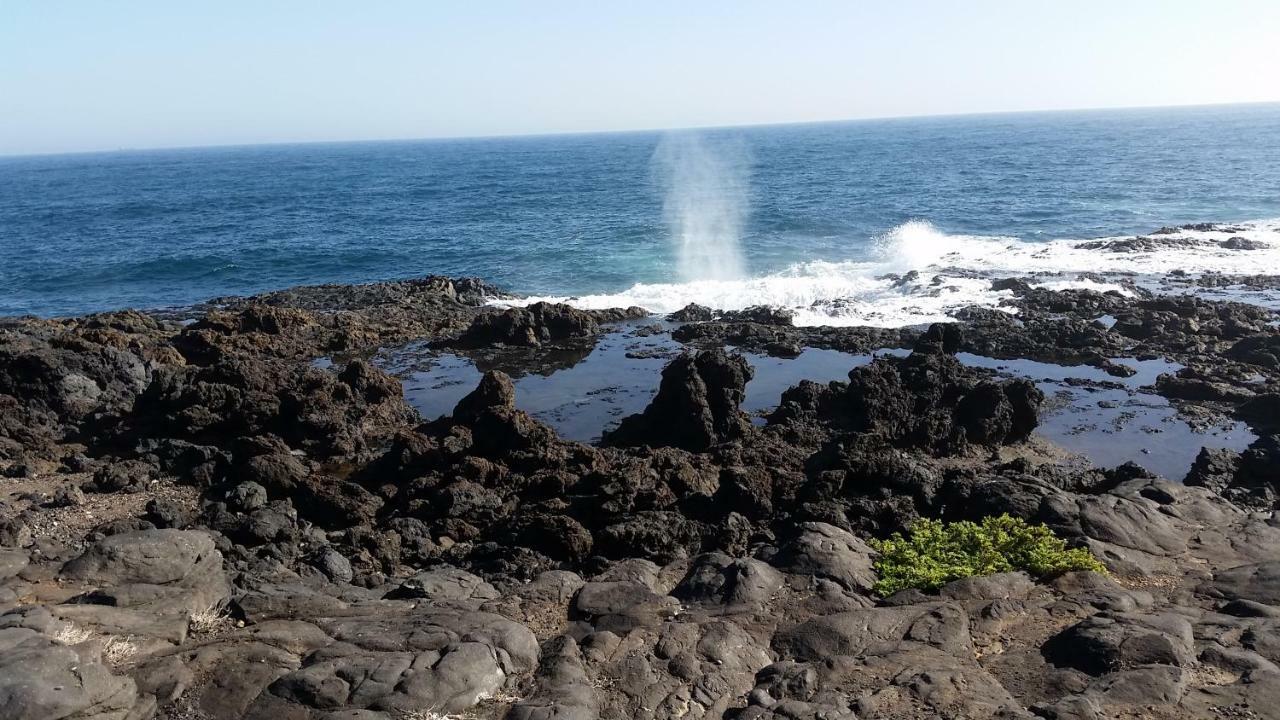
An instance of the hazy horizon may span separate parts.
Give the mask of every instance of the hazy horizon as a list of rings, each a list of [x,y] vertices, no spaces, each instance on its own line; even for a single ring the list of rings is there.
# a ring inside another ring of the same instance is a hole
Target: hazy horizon
[[[535,132],[481,135],[447,135],[412,137],[364,138],[334,138],[192,145],[143,146],[45,152],[0,153],[0,158],[13,158],[66,155],[83,155],[138,152],[245,148],[302,145],[329,145],[379,143],[413,143],[417,142],[522,139],[604,135],[652,134],[791,127],[919,120],[937,120],[1025,115],[1157,111],[1161,110],[1180,111],[1221,108],[1260,107],[1279,105],[1278,101],[1233,102],[1175,105],[1049,108],[1042,109],[908,115],[857,117],[709,126],[610,128],[594,130]]]
[[[620,8],[565,1],[530,6],[505,0],[480,7],[432,6],[397,1],[359,9],[333,1],[307,5],[230,0],[215,7],[193,8],[146,0],[119,7],[82,0],[56,4],[16,0],[0,6],[0,93],[8,111],[0,115],[0,156],[290,143],[469,138],[792,124],[960,115],[1268,103],[1280,101],[1280,91],[1257,80],[1280,74],[1280,7],[1261,0],[1234,0],[1213,5],[1142,0],[1118,6],[1094,0],[1063,6],[1030,7],[1013,0],[981,0],[960,7],[934,0],[857,8],[838,3],[711,2],[688,8],[672,1]]]

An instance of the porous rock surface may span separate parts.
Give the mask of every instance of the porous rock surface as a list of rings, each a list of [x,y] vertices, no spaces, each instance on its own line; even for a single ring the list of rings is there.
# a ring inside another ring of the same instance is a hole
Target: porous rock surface
[[[1054,292],[1006,282],[1019,318],[977,308],[929,331],[796,328],[776,313],[682,310],[677,334],[693,346],[667,366],[653,402],[594,446],[565,440],[520,409],[510,377],[494,369],[446,417],[423,423],[405,403],[398,383],[360,354],[417,338],[452,347],[503,345],[538,354],[559,343],[590,344],[602,325],[635,317],[635,310],[592,313],[552,306],[511,311],[483,305],[501,294],[477,281],[430,278],[402,283],[302,288],[193,309],[194,321],[128,312],[61,320],[13,319],[0,323],[0,452],[9,490],[0,498],[0,718],[515,718],[519,720],[622,718],[832,719],[837,718],[1272,718],[1280,705],[1280,525],[1274,518],[1278,476],[1274,419],[1258,409],[1280,388],[1273,315],[1257,307],[1185,297]],[[1184,485],[1128,465],[1110,469],[1061,464],[1033,435],[1045,397],[1029,382],[1001,379],[958,362],[956,351],[1106,366],[1120,350],[1175,359],[1185,368],[1156,386],[1194,410],[1249,415],[1260,440],[1244,452],[1204,450]],[[1038,578],[1010,572],[879,598],[871,539],[908,528],[919,517],[977,520],[1001,512],[1048,525],[1071,544],[1088,547],[1111,571]],[[752,368],[726,344],[784,354],[796,347],[914,347],[910,355],[877,357],[836,384],[801,383],[785,392],[767,422],[754,425],[740,408]]]

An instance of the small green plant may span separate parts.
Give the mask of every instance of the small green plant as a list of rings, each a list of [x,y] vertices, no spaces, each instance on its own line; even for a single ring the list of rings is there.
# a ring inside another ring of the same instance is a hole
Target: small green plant
[[[908,588],[934,590],[951,581],[966,577],[1022,570],[1038,578],[1078,570],[1105,572],[1105,567],[1085,548],[1070,549],[1044,525],[1031,525],[1023,520],[1004,514],[985,518],[980,524],[968,521],[949,523],[924,519],[913,524],[906,538],[897,532],[888,539],[872,541],[872,545],[880,554],[874,565],[880,578],[872,590],[884,597]]]

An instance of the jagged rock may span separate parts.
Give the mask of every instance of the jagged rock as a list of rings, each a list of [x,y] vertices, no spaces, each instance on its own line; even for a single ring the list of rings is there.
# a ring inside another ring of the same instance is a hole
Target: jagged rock
[[[770,419],[773,424],[813,415],[856,432],[873,434],[898,447],[918,447],[940,454],[959,453],[971,445],[1001,445],[1025,440],[1038,424],[1038,411],[1045,396],[1032,382],[1019,379],[1001,382],[985,381],[942,350],[950,343],[944,330],[938,330],[938,340],[925,343],[926,352],[916,352],[906,358],[882,357],[851,371],[848,385],[834,384],[825,388],[806,386],[802,392],[784,394],[782,407]]]
[[[739,310],[722,313],[721,321],[731,323],[752,323],[764,325],[791,326],[794,320],[794,313],[788,309],[777,307],[758,305]]]
[[[252,481],[247,481],[238,484],[227,493],[226,499],[229,507],[240,512],[251,512],[265,506],[269,500],[267,490],[261,485]]]
[[[1207,487],[1219,492],[1227,488],[1233,481],[1241,462],[1240,454],[1231,450],[1202,447],[1184,481],[1186,485]]]
[[[759,608],[771,600],[784,584],[783,575],[768,564],[755,559],[745,558],[734,559],[722,553],[710,553],[695,558],[688,573],[673,592],[676,597],[695,602],[711,602],[732,607]]]
[[[740,437],[749,425],[749,421],[739,408],[745,396],[745,386],[754,374],[743,356],[730,354],[718,349],[693,354],[684,354],[664,368],[658,393],[644,412],[623,419],[618,428],[604,435],[604,443],[620,446],[671,446],[693,451],[705,450],[713,445]]]
[[[916,342],[914,352],[925,354],[946,354],[953,355],[960,350],[963,344],[963,331],[959,325],[951,323],[933,323],[928,329]]]
[[[50,504],[55,507],[76,507],[85,504],[85,494],[77,484],[69,483],[61,486],[55,491],[51,499]]]
[[[101,493],[124,492],[142,492],[152,481],[153,468],[146,463],[131,460],[104,465],[95,472],[92,481],[88,486],[92,491]]]
[[[520,346],[538,346],[546,343],[594,336],[598,331],[599,325],[594,315],[567,305],[538,302],[525,307],[514,307],[498,313],[485,314],[477,317],[458,340],[465,345],[489,345],[497,343]]]
[[[619,559],[638,557],[665,564],[674,560],[697,554],[701,546],[702,536],[700,525],[678,513],[659,511],[645,511],[636,513],[631,517],[604,527],[597,533],[595,547],[597,551],[605,556]]]
[[[512,409],[515,405],[515,390],[510,377],[500,371],[488,371],[482,378],[476,389],[459,401],[453,411],[453,417],[460,420],[475,420],[483,411],[493,408]]]
[[[694,303],[690,303],[681,309],[669,314],[666,319],[671,322],[706,322],[715,319],[715,312],[710,308]]]
[[[165,499],[154,499],[147,502],[145,518],[159,529],[184,529],[191,523],[192,517],[190,512],[173,501]]]

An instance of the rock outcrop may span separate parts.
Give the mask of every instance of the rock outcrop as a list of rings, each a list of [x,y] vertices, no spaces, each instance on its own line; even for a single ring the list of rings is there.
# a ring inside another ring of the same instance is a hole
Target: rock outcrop
[[[588,312],[544,304],[504,311],[479,306],[498,292],[476,281],[429,278],[413,282],[294,289],[199,309],[187,324],[132,312],[58,321],[6,320],[0,332],[0,717],[90,720],[281,718],[716,718],[754,720],[841,718],[1266,718],[1280,700],[1280,528],[1274,518],[1280,458],[1268,399],[1280,393],[1273,313],[1252,306],[1187,298],[1044,290],[1023,282],[1000,282],[1018,316],[976,308],[925,331],[792,327],[782,314],[761,309],[727,314],[686,307],[674,336],[698,347],[669,363],[652,402],[593,445],[568,441],[524,411],[512,377],[493,369],[445,416],[425,423],[404,403],[400,383],[362,355],[385,343],[424,338],[429,349],[469,346],[519,357],[590,346],[602,323],[633,318],[635,310]],[[1183,485],[1128,464],[1108,469],[1063,462],[1032,434],[1048,401],[1035,385],[964,365],[962,352],[1078,363],[1121,379],[1149,355],[1178,363],[1156,387],[1177,398],[1181,412],[1245,417],[1259,438],[1247,450],[1203,450]],[[1046,525],[1072,546],[1086,547],[1110,569],[1035,579],[1015,572],[957,580],[936,590],[877,596],[875,539],[906,529],[920,517],[969,521],[1003,513]],[[741,411],[752,366],[725,343],[786,357],[816,346],[856,352],[912,347],[910,356],[882,355],[851,369],[846,382],[792,386],[763,425]]]

